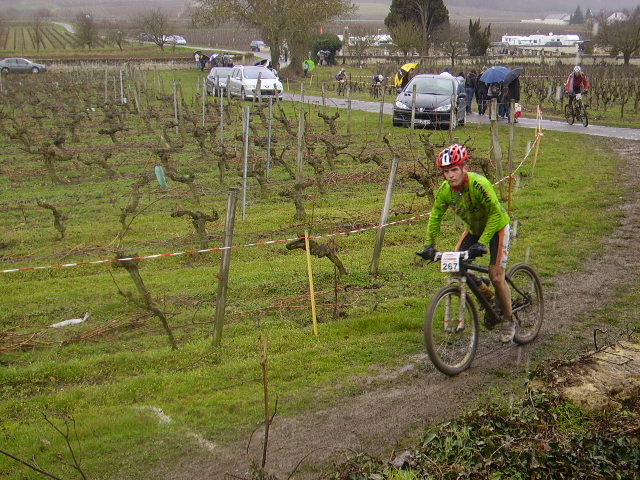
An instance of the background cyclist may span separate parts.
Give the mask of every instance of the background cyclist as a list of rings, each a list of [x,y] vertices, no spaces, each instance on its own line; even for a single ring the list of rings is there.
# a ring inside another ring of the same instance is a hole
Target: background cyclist
[[[587,75],[582,70],[580,66],[575,66],[572,73],[568,76],[565,87],[565,91],[569,96],[569,104],[571,107],[576,94],[580,93],[585,94],[588,92],[589,87],[589,83]]]
[[[436,164],[441,170],[445,179],[437,191],[427,228],[426,244],[422,252],[417,253],[424,259],[433,260],[436,252],[435,240],[440,231],[441,218],[449,207],[462,219],[466,227],[456,247],[458,251],[468,250],[471,257],[476,257],[485,254],[489,245],[490,256],[489,273],[490,279],[495,288],[497,298],[502,309],[501,334],[500,339],[504,344],[513,340],[515,329],[512,317],[510,290],[505,280],[505,270],[509,252],[510,234],[510,218],[501,204],[491,183],[483,176],[469,171],[466,161],[471,157],[466,147],[454,143],[439,154]]]

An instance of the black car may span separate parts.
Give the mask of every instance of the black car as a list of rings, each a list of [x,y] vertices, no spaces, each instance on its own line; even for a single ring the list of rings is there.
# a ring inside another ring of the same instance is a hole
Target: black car
[[[466,94],[464,88],[464,81],[448,74],[421,74],[415,76],[398,95],[395,101],[393,109],[393,126],[410,126],[411,122],[414,84],[416,88],[415,113],[414,126],[432,126],[436,128],[448,128],[453,117],[453,127],[466,124]]]

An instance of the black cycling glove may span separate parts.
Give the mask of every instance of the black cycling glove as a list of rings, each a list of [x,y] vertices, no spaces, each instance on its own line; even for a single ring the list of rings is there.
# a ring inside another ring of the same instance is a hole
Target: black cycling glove
[[[479,243],[475,243],[468,248],[468,252],[469,256],[471,259],[485,255],[487,252],[487,247],[483,244]]]
[[[432,245],[425,245],[422,251],[420,252],[416,252],[416,254],[426,260],[430,260],[433,261],[436,253],[436,248]]]

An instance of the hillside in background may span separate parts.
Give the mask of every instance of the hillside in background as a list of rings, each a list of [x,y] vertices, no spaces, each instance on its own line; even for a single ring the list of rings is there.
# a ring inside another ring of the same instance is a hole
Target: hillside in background
[[[540,0],[533,2],[526,0],[513,0],[509,2],[502,0],[444,0],[453,20],[467,20],[471,18],[480,18],[493,21],[499,20],[510,21],[534,18],[542,18],[550,13],[557,12],[573,12],[578,4],[584,12],[588,8],[595,12],[602,10],[611,10],[627,8],[631,9],[638,5],[637,0],[584,0],[569,3],[557,0]],[[365,19],[383,19],[389,11],[391,0],[368,0],[354,2],[360,6],[359,17]]]

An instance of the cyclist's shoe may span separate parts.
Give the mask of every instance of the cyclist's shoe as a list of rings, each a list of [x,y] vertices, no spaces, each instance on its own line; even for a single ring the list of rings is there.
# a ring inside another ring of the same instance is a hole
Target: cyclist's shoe
[[[511,318],[507,318],[509,319],[504,319],[501,323],[500,341],[504,344],[510,343],[513,339],[515,335],[515,324]]]

